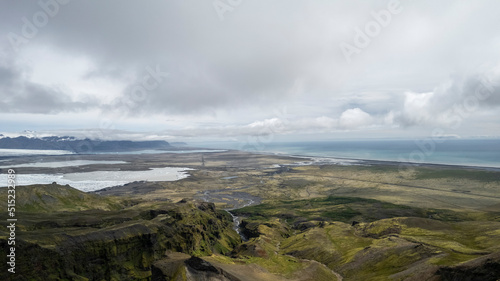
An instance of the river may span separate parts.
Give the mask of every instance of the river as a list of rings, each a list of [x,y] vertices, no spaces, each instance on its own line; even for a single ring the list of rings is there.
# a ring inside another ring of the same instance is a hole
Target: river
[[[240,188],[232,189],[207,190],[199,193],[196,197],[206,202],[223,203],[231,207],[223,209],[230,214],[233,219],[234,224],[233,229],[239,234],[243,241],[248,241],[248,239],[240,230],[240,217],[234,215],[231,211],[237,209],[249,206],[256,205],[261,203],[261,198],[250,194],[245,192],[239,191],[245,189],[250,186],[246,186]]]

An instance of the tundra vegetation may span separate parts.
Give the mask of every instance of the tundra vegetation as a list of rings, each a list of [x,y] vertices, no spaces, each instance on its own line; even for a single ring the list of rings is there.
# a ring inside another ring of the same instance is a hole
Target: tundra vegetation
[[[304,159],[229,151],[212,153],[133,155],[95,155],[79,156],[88,160],[126,160],[127,164],[66,167],[64,172],[80,172],[107,169],[136,170],[169,166],[193,168],[189,177],[175,182],[136,182],[91,193],[86,193],[58,184],[16,187],[17,228],[16,247],[16,274],[7,273],[4,261],[0,275],[2,280],[494,280],[500,279],[500,172],[451,166],[424,165],[403,171],[394,163],[379,163],[361,162],[356,165],[294,165]],[[18,173],[54,173],[54,168],[19,168]],[[0,229],[0,244],[7,249],[8,230]],[[241,220],[240,230],[245,240],[234,229],[232,214]],[[26,157],[6,163],[37,161],[36,157]],[[0,208],[6,209],[6,192],[1,192]],[[2,212],[0,218],[5,221],[8,215]]]

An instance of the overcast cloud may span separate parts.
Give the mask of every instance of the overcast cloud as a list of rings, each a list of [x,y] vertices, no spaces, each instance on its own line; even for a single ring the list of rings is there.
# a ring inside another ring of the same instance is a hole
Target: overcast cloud
[[[93,132],[101,138],[166,138],[170,139],[223,138],[270,135],[280,138],[314,139],[320,138],[373,138],[426,137],[436,128],[462,137],[497,136],[500,130],[500,21],[498,1],[307,1],[280,0],[204,1],[55,0],[24,1],[0,2],[0,117],[3,121],[0,131],[11,133],[28,129],[48,133]]]

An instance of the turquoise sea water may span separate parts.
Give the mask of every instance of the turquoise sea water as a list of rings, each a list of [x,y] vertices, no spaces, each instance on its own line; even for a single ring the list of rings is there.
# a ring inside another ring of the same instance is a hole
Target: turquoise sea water
[[[438,164],[445,164],[469,166],[491,167],[500,168],[500,139],[443,139],[439,140],[423,139],[421,140],[374,140],[352,141],[329,141],[307,142],[274,142],[253,144],[232,142],[205,143],[203,147],[226,149],[235,149],[266,153],[276,153],[280,154],[309,156],[374,160]]]
[[[500,168],[500,139],[443,139],[439,140],[423,139],[421,140],[365,140],[345,141],[289,142],[208,142],[190,143],[189,146],[213,149],[235,149],[261,153],[265,153],[306,156],[374,160],[421,163],[444,164]],[[122,154],[147,153],[182,153],[217,152],[219,151],[199,150],[171,151],[152,150],[148,151],[128,152]],[[25,155],[36,155],[40,151],[18,150],[8,153],[2,153],[8,150],[0,150],[0,156]],[[44,154],[55,155],[62,154],[58,151],[43,151]]]

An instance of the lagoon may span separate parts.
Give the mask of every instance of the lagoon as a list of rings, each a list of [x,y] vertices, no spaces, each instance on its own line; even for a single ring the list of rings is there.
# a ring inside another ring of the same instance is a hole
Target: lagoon
[[[109,187],[122,185],[136,181],[148,181],[152,182],[161,181],[174,181],[189,177],[188,171],[193,169],[178,167],[166,167],[162,168],[154,168],[143,171],[98,171],[78,173],[56,174],[17,174],[16,179],[16,186],[39,184],[50,184],[55,182],[61,185],[68,185],[85,192],[89,192],[98,190]],[[6,178],[4,182],[8,182]]]

